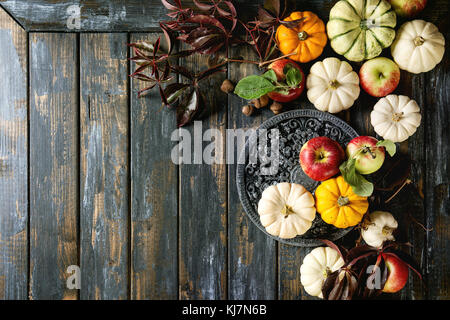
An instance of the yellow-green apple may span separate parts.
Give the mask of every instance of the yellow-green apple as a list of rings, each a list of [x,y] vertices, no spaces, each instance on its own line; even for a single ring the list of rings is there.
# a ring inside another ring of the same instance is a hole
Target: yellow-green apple
[[[404,17],[413,17],[425,8],[427,1],[428,0],[389,0],[390,3],[397,15]]]
[[[376,138],[369,136],[358,136],[350,141],[346,148],[346,152],[349,159],[355,158],[355,168],[359,173],[364,174],[369,174],[374,172],[378,170],[382,165],[384,161],[385,157],[385,148],[381,146],[376,145],[378,141]]]
[[[306,142],[302,147],[300,151],[300,163],[303,170],[311,179],[318,181],[323,181],[328,179],[335,175],[339,172],[339,165],[345,160],[345,152],[338,142],[328,137],[323,136],[313,138]]]
[[[394,293],[400,291],[404,287],[408,280],[409,270],[408,265],[404,262],[395,256],[387,254],[381,254],[384,260],[388,270],[388,274],[387,279],[382,290],[383,292],[390,293]]]
[[[400,70],[397,64],[390,59],[383,57],[378,57],[373,59],[372,59],[365,62],[360,69],[359,75],[361,86],[366,92],[372,96],[379,97],[383,97],[393,92],[398,85],[400,80]]]

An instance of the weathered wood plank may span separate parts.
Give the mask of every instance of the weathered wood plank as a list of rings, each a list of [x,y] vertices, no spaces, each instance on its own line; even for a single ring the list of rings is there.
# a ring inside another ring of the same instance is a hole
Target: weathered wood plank
[[[75,34],[35,33],[30,35],[30,209],[30,299],[77,299],[77,290],[67,288],[66,282],[71,273],[67,273],[67,267],[78,264],[78,156],[78,121],[79,117],[78,102],[78,87],[77,40]]]
[[[448,108],[450,101],[449,83],[450,85],[449,62],[448,58],[435,69],[425,75],[427,85],[426,90],[426,112],[425,116],[426,136],[424,141],[426,148],[426,158],[425,205],[427,213],[426,227],[433,229],[427,233],[426,258],[427,299],[441,299],[446,300],[450,298],[450,274],[448,269],[450,265],[450,256],[448,251],[450,247],[450,219],[449,215],[450,201],[450,149],[448,143],[450,139],[449,125],[450,119]],[[447,58],[450,47],[447,41],[446,52]],[[445,37],[449,39],[449,31]]]
[[[226,149],[234,155],[234,164],[229,165],[228,176],[229,194],[228,192],[229,214],[228,228],[229,244],[229,299],[237,300],[246,299],[275,299],[277,295],[276,289],[277,275],[277,245],[275,241],[268,237],[253,224],[246,214],[239,199],[236,184],[236,163],[241,150],[237,148],[237,142],[235,138],[235,146],[231,145]],[[234,95],[229,95],[228,128],[233,129],[244,129],[257,128],[264,120],[274,115],[268,108],[256,110],[252,116],[248,117],[241,113],[241,108],[248,102]],[[245,76],[262,72],[255,65],[234,63],[230,65],[229,78],[235,83]],[[256,57],[252,49],[248,47],[233,49],[231,56]]]
[[[161,108],[161,101],[158,93],[155,89],[148,95],[140,99],[137,96],[137,90],[144,88],[145,83],[132,80],[131,85],[131,194],[132,243],[131,298],[136,299],[178,299],[178,259],[177,248],[178,244],[177,229],[178,205],[178,168],[171,160],[171,151],[174,144],[171,140],[171,135],[176,126],[175,111]],[[146,40],[154,41],[159,34],[143,35],[131,34],[131,42]],[[131,69],[135,68],[134,62]]]
[[[27,154],[28,144],[27,122],[28,118],[27,111],[27,70],[28,66],[27,49],[27,35],[22,28],[13,21],[4,10],[0,9],[0,40],[2,44],[0,48],[0,173],[0,201],[1,205],[0,216],[0,299],[27,299],[28,262],[27,241],[28,211],[28,158]]]
[[[206,103],[203,116],[196,129],[191,125],[181,130],[186,130],[192,139],[188,142],[194,146],[189,154],[192,160],[192,164],[180,164],[179,177],[179,295],[179,299],[225,299],[227,295],[227,185],[225,158],[225,143],[224,139],[226,126],[227,104],[226,95],[220,91],[220,83],[226,78],[224,74],[220,73],[200,82]],[[203,147],[210,145],[211,141],[202,141],[203,135],[208,129],[218,130],[212,135],[219,134],[219,140],[214,140],[216,157],[221,163],[213,163],[209,165],[203,162]],[[194,55],[183,61],[185,67],[196,72],[207,69],[207,56]],[[200,146],[199,151],[195,146]]]
[[[400,84],[394,93],[408,96],[416,101],[421,108],[422,122],[415,134],[406,141],[401,143],[399,147],[400,151],[409,153],[413,161],[410,178],[418,187],[419,193],[423,195],[423,189],[426,170],[425,147],[424,143],[426,126],[424,121],[427,111],[425,99],[426,94],[424,89],[425,85],[425,79],[424,74],[415,75],[402,71]],[[413,212],[404,212],[401,216],[397,217],[402,231],[412,245],[409,253],[412,255],[422,268],[424,267],[426,262],[424,258],[426,243],[425,245],[426,234],[407,214],[411,214],[416,221],[425,225],[425,211],[415,211]],[[418,277],[411,273],[406,287],[396,297],[403,299],[420,299],[425,298],[424,287]]]
[[[129,254],[129,201],[128,186],[129,182],[128,145],[129,120],[128,105],[127,34],[116,34],[81,34],[80,41],[81,109],[80,113],[81,131],[80,137],[81,147],[80,207],[81,251],[81,272],[82,276],[81,299],[124,299],[128,298]]]
[[[0,6],[4,7],[27,31],[45,31],[78,32],[96,31],[117,32],[129,31],[131,32],[154,31],[159,28],[159,21],[166,19],[167,10],[162,4],[160,0],[130,0],[126,1],[114,0],[59,0],[54,1],[30,0],[23,1],[11,0],[0,0]],[[245,8],[240,15],[245,15],[249,8],[256,11],[256,5],[247,1],[237,0]],[[192,1],[183,1],[183,5],[187,7],[194,7]],[[79,17],[78,26],[73,17]]]

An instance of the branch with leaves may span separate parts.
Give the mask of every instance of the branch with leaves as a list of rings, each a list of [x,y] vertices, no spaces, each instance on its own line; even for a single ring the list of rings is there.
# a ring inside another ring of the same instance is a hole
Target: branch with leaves
[[[176,109],[177,115],[177,125],[182,126],[192,121],[205,105],[199,82],[219,72],[226,72],[226,68],[229,62],[248,63],[255,64],[261,67],[271,62],[284,58],[284,56],[279,57],[275,37],[276,28],[281,24],[296,25],[301,21],[283,21],[286,5],[282,6],[279,0],[266,0],[264,7],[259,8],[257,17],[253,21],[245,22],[238,19],[236,8],[232,2],[224,0],[193,1],[195,8],[188,8],[183,6],[180,0],[161,0],[162,4],[167,8],[169,20],[159,22],[166,45],[165,51],[161,45],[161,37],[153,43],[145,41],[129,44],[133,51],[134,56],[130,59],[136,63],[136,68],[130,77],[148,83],[138,94],[140,98],[157,87],[163,104]],[[195,54],[204,55],[211,55],[215,57],[210,61],[216,61],[213,66],[197,74],[180,65],[183,59]],[[238,45],[247,45],[253,48],[258,57],[258,61],[229,57],[229,48]],[[177,41],[181,44],[185,44],[186,49],[175,52],[174,48]]]

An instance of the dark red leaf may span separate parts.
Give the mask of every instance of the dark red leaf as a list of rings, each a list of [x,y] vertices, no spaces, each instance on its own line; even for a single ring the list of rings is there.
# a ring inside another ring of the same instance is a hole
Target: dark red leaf
[[[184,67],[179,65],[171,65],[171,70],[176,73],[181,75],[191,80],[194,80],[194,75],[188,70]]]
[[[280,13],[280,1],[278,0],[265,0],[264,3],[264,8],[272,12],[278,17]]]
[[[202,3],[197,0],[193,0],[194,4],[201,10],[206,11],[210,10],[215,7],[213,6],[215,5],[210,5]]]
[[[201,103],[202,99],[199,90],[193,89],[189,95],[188,95],[183,104],[180,104],[177,108],[177,123],[178,127],[183,126],[192,121],[193,118],[197,112]]]
[[[198,23],[202,25],[206,25],[205,24],[214,26],[220,29],[226,34],[227,34],[227,32],[225,28],[220,21],[215,18],[206,15],[198,14],[199,15],[195,15],[187,19],[186,22],[194,23]]]
[[[168,10],[177,11],[179,10],[181,5],[177,3],[179,6],[180,7],[175,6],[167,1],[165,0],[161,0],[162,3]]]
[[[216,67],[209,68],[209,69],[199,73],[196,77],[198,82],[210,76],[219,72],[226,72],[227,70],[221,66],[214,66]]]

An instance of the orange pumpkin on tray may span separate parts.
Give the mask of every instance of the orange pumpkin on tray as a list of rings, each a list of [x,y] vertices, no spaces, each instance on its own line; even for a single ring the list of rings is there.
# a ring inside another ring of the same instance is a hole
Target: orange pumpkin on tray
[[[277,44],[281,52],[285,55],[294,54],[289,56],[290,59],[303,63],[305,63],[317,58],[321,55],[327,42],[327,36],[324,22],[315,14],[309,11],[302,12],[294,12],[288,17],[283,20],[286,21],[292,21],[304,18],[296,27],[292,28],[282,25],[277,28],[276,37]]]

